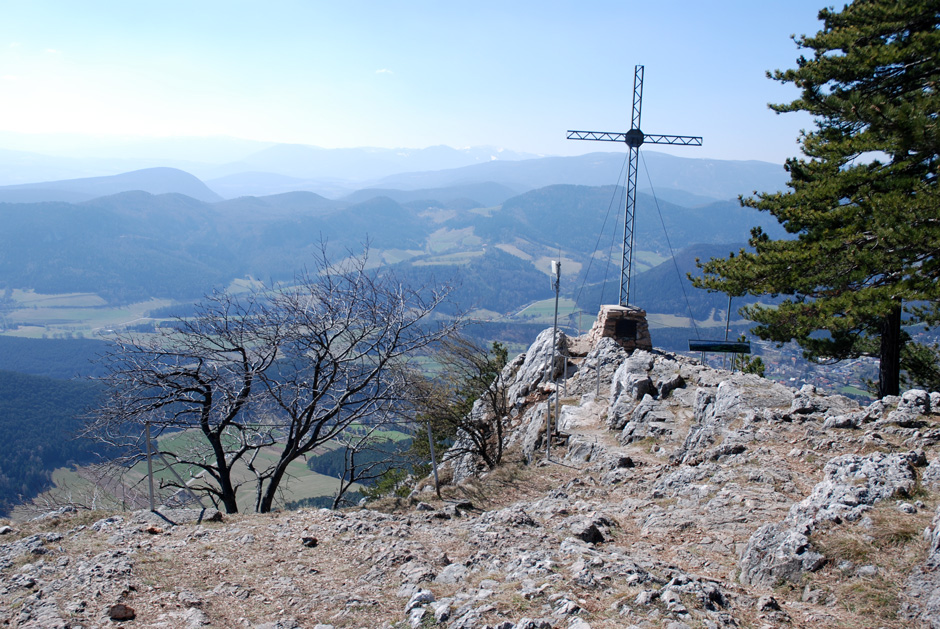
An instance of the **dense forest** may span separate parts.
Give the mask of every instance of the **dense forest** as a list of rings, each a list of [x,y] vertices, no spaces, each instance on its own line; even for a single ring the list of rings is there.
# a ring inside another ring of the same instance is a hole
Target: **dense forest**
[[[12,371],[52,378],[63,379],[100,375],[102,367],[94,360],[107,349],[108,343],[104,341],[87,339],[39,339],[23,338],[0,335],[0,370]]]
[[[0,513],[7,513],[11,506],[50,487],[51,473],[55,468],[92,462],[101,450],[100,444],[76,438],[83,412],[96,403],[100,388],[95,383],[84,381],[71,381],[0,370]]]
[[[411,438],[394,441],[389,439],[372,443],[368,449],[363,449],[356,457],[357,466],[367,466],[377,463],[381,463],[373,471],[376,477],[388,469],[399,464],[397,457],[411,447]],[[317,473],[338,478],[349,476],[349,472],[346,468],[346,450],[342,448],[336,448],[308,458],[307,467]],[[376,479],[363,479],[362,484],[373,485]]]

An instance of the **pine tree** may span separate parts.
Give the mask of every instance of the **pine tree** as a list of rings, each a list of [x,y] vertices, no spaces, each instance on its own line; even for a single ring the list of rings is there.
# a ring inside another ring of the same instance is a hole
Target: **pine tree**
[[[879,394],[898,394],[903,346],[909,339],[901,325],[936,324],[940,318],[940,257],[940,197],[938,193],[938,112],[940,108],[940,0],[856,0],[839,11],[824,8],[818,15],[824,26],[816,35],[793,38],[799,47],[812,51],[811,57],[800,56],[796,68],[769,74],[772,79],[799,87],[801,96],[789,103],[770,105],[778,113],[807,112],[813,116],[814,128],[801,132],[799,140],[803,156],[789,159],[784,165],[790,176],[788,190],[741,200],[744,205],[771,213],[794,238],[772,241],[759,228],[752,230],[751,249],[703,264],[698,286],[737,295],[766,295],[786,297],[778,306],[749,305],[741,312],[759,325],[752,331],[762,338],[779,342],[797,340],[808,358],[823,361],[870,355],[880,357]]]

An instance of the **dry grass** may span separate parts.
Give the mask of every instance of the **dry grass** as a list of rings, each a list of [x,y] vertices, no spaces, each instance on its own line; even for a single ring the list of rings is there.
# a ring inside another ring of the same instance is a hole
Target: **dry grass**
[[[871,523],[870,528],[861,523],[835,525],[812,536],[813,543],[830,561],[826,568],[810,577],[811,587],[833,594],[839,607],[855,617],[867,619],[872,623],[866,626],[902,627],[907,625],[896,618],[907,577],[915,566],[923,562],[929,546],[922,536],[923,529],[930,524],[933,508],[922,509],[916,514],[906,514],[897,510],[893,504],[881,503],[868,513]],[[871,576],[860,576],[856,571],[859,566],[875,566],[877,573]],[[854,566],[840,570],[840,562],[850,561]]]

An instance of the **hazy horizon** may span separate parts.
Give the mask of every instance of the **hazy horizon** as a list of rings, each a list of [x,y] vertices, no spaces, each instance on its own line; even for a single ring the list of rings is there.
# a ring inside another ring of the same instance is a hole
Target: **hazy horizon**
[[[817,32],[820,2],[805,0],[775,3],[724,2],[714,6],[688,0],[656,7],[603,0],[575,8],[563,2],[445,4],[422,1],[400,5],[285,1],[262,9],[212,0],[195,4],[178,1],[131,3],[102,0],[76,4],[39,0],[6,7],[0,36],[0,149],[82,157],[122,157],[118,150],[130,138],[148,141],[159,158],[159,144],[186,138],[193,148],[189,159],[201,160],[200,138],[225,138],[232,153],[251,151],[253,144],[300,144],[328,148],[495,147],[526,154],[567,156],[616,149],[614,144],[565,140],[566,129],[625,131],[629,128],[634,64],[646,65],[642,127],[645,132],[704,136],[703,147],[660,147],[663,152],[690,157],[781,162],[797,152],[796,137],[810,119],[797,115],[775,116],[766,103],[792,100],[797,92],[764,77],[767,70],[793,67],[800,52],[789,36]]]

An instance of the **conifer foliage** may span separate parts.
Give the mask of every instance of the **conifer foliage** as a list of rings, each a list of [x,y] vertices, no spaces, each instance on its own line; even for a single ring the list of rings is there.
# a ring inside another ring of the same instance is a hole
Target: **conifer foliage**
[[[797,340],[811,360],[837,360],[871,354],[880,357],[879,395],[897,394],[907,336],[901,325],[936,324],[940,316],[940,257],[940,196],[938,192],[938,113],[940,106],[940,0],[857,0],[839,10],[823,9],[818,15],[824,26],[816,35],[795,37],[797,45],[813,54],[799,57],[796,68],[768,74],[772,79],[798,87],[801,95],[790,103],[770,105],[778,113],[807,112],[813,116],[814,127],[799,136],[803,156],[787,160],[788,190],[742,199],[744,205],[771,213],[794,238],[773,241],[758,228],[752,230],[750,249],[702,264],[704,275],[696,280],[698,286],[735,295],[769,295],[786,297],[778,306],[748,305],[741,313],[758,324],[754,331],[761,338],[781,342]]]

